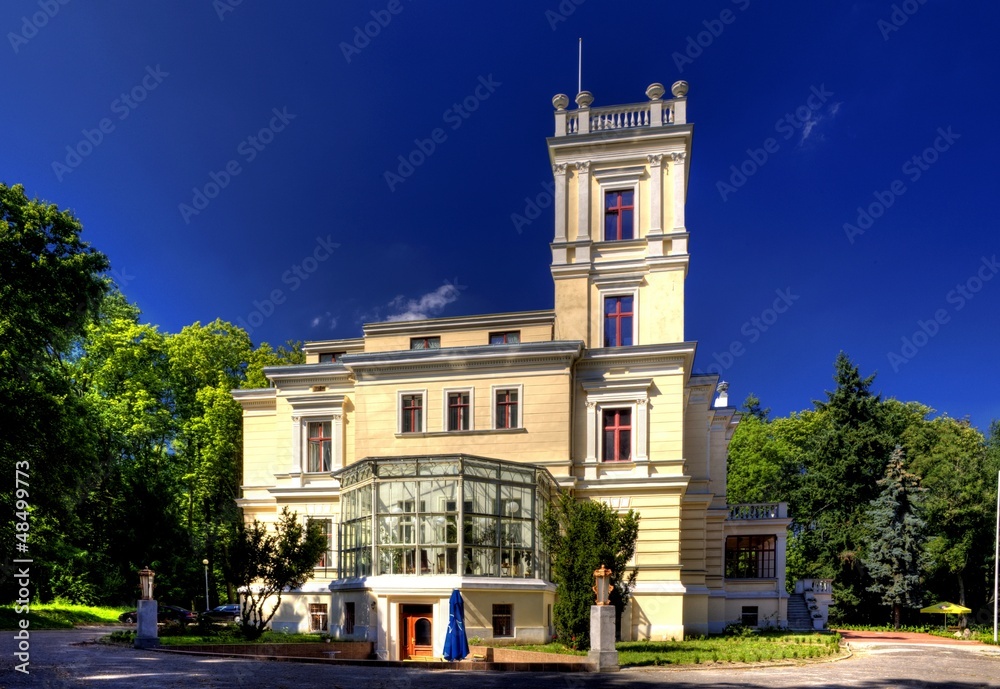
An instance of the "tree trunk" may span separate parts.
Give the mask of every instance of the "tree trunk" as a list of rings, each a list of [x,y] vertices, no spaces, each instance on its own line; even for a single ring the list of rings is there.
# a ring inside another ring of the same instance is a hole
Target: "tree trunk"
[[[893,603],[893,623],[895,628],[899,629],[901,625],[901,618],[902,608],[901,604],[897,603]]]
[[[959,598],[958,605],[966,606],[964,578],[961,572],[957,573],[957,578],[959,590]],[[967,626],[967,619],[965,615],[960,615],[958,626],[963,629]]]

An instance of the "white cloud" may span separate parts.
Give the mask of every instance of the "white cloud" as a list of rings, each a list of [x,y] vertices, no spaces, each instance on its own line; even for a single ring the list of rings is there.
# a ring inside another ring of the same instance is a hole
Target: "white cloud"
[[[439,314],[446,306],[459,298],[459,285],[447,282],[438,288],[415,299],[409,299],[402,295],[398,296],[388,304],[390,312],[386,319],[388,321],[406,321],[426,319]]]
[[[331,330],[335,329],[338,323],[337,318],[327,311],[327,312],[316,316],[311,319],[310,324],[311,328],[317,328],[323,326],[328,329]]]
[[[843,102],[836,102],[829,106],[825,114],[814,111],[811,115],[810,119],[803,124],[802,133],[799,143],[800,146],[806,142],[814,132],[819,124],[828,119],[834,119],[837,115]],[[821,140],[824,137],[820,136]]]

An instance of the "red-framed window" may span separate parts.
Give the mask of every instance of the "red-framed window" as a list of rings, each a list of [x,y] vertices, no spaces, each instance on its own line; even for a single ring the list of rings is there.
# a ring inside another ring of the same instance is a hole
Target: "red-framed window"
[[[332,447],[331,424],[328,420],[323,422],[308,422],[308,429],[307,472],[320,472],[331,471],[332,467],[331,451]]]
[[[520,331],[509,331],[507,332],[497,332],[489,334],[489,342],[491,345],[514,344],[520,343]]]
[[[423,428],[423,394],[402,395],[401,406],[401,432],[408,433],[422,432]]]
[[[605,241],[634,239],[634,190],[628,190],[614,190],[605,192],[605,230],[604,237]]]
[[[518,389],[504,389],[496,391],[495,415],[496,425],[496,429],[509,429],[518,427]]]
[[[470,426],[470,396],[468,392],[453,392],[448,394],[448,419],[447,430],[452,431],[460,431],[469,430]]]
[[[603,411],[603,428],[604,438],[602,456],[602,461],[631,461],[631,409],[608,409]]]
[[[633,342],[633,323],[634,313],[633,306],[634,296],[609,296],[604,299],[604,347],[632,346]]]
[[[440,349],[440,337],[423,337],[421,338],[411,338],[410,343],[410,349],[413,350]]]

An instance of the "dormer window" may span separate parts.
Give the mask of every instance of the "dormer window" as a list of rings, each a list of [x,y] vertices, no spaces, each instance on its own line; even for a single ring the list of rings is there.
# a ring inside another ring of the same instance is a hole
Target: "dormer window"
[[[425,337],[421,338],[411,338],[410,343],[410,350],[440,349],[440,337]]]
[[[490,345],[516,344],[520,344],[520,331],[510,331],[506,332],[495,332],[489,334],[489,341]]]
[[[634,189],[619,189],[605,191],[604,219],[605,217],[604,241],[630,240],[634,238]]]
[[[330,363],[339,362],[345,353],[346,352],[321,352],[319,355],[319,363]]]

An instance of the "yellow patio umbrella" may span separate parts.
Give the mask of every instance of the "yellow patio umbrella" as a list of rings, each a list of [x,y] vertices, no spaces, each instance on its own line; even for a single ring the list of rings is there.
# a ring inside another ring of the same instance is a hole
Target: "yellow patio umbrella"
[[[945,601],[924,608],[919,611],[922,613],[937,613],[945,615],[945,629],[947,629],[947,616],[949,613],[958,615],[971,613],[971,609],[966,607]]]

